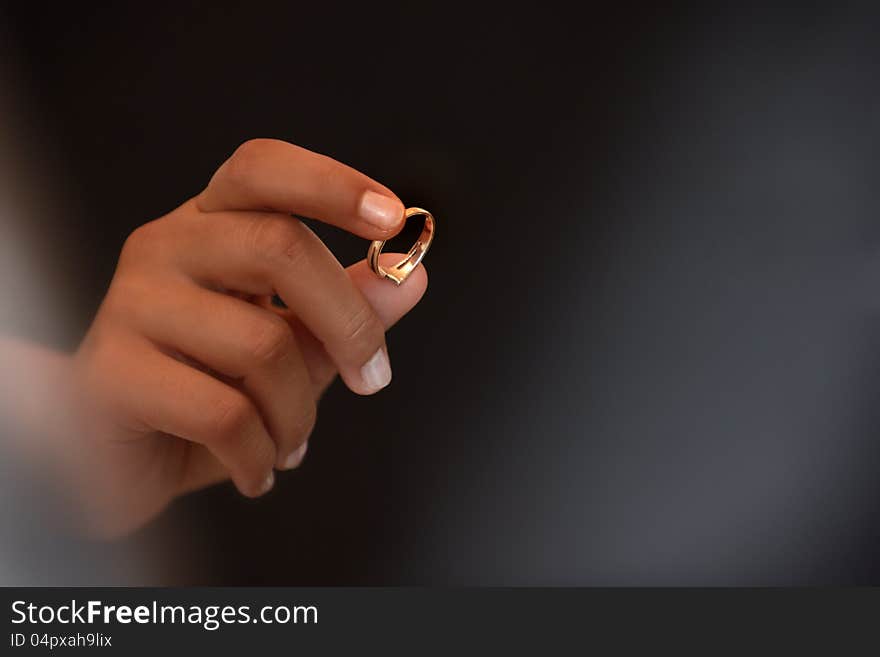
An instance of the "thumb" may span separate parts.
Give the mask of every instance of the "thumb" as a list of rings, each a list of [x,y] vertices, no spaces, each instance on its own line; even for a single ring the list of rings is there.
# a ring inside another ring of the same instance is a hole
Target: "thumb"
[[[363,260],[347,268],[347,273],[354,284],[361,292],[372,307],[387,331],[414,307],[420,300],[427,289],[428,277],[424,266],[420,264],[399,287],[390,281],[379,278],[369,267],[367,261]],[[337,370],[321,344],[295,317],[286,312],[284,313],[293,328],[299,348],[312,380],[316,400],[320,397],[336,376]],[[404,258],[405,254],[384,253],[380,255],[380,265],[387,266],[395,264]]]
[[[379,278],[369,267],[365,259],[347,268],[348,275],[374,309],[387,331],[419,302],[427,289],[428,279],[424,266],[419,265],[399,287],[388,280]],[[386,266],[394,265],[404,258],[405,254],[388,253],[380,255],[380,264]]]

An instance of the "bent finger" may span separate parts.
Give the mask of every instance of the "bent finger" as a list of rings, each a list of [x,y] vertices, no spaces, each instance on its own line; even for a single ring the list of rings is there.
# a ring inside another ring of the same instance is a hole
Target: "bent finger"
[[[216,172],[206,188],[196,199],[197,206],[204,212],[231,210],[269,210],[300,215],[334,225],[367,239],[385,239],[397,233],[403,224],[404,207],[401,201],[387,188],[358,171],[331,158],[283,141],[268,139],[254,139],[242,144]]]
[[[274,482],[273,466],[276,459],[276,448],[256,409],[246,395],[207,374],[163,353],[145,341],[141,344],[133,341],[126,349],[125,366],[117,372],[119,383],[115,388],[116,401],[125,414],[152,430],[176,436],[206,446],[227,470],[240,492],[248,497],[256,497],[268,491]]]
[[[176,283],[160,287],[154,282],[121,302],[125,321],[151,340],[186,356],[240,385],[256,404],[276,445],[278,469],[289,469],[295,465],[295,452],[306,441],[314,426],[316,411],[309,374],[290,326],[280,318],[251,303],[194,285]]]
[[[391,375],[382,322],[340,264],[319,238],[299,220],[276,213],[222,212],[199,216],[187,231],[181,231],[181,240],[188,242],[181,250],[179,267],[199,283],[261,296],[278,294],[293,313],[324,346],[350,389],[359,394],[370,395],[388,385]]]
[[[393,326],[416,306],[426,292],[428,284],[428,276],[425,267],[421,264],[416,268],[402,285],[398,287],[376,276],[365,260],[348,267],[346,272],[352,282],[360,291],[373,309],[386,331]],[[295,316],[290,310],[274,306],[269,297],[263,297],[260,302],[264,307],[284,317],[291,324],[312,382],[315,399],[319,399],[336,375],[338,370],[322,345]],[[380,255],[380,264],[386,266],[398,263],[404,254],[384,253]]]

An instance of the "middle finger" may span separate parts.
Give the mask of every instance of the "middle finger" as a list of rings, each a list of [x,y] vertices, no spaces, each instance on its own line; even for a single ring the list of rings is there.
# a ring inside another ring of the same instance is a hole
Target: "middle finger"
[[[391,373],[382,321],[333,255],[313,232],[297,219],[279,213],[219,212],[192,216],[185,237],[190,243],[180,251],[182,268],[197,281],[250,294],[263,295],[277,294],[315,337],[319,339],[334,362],[347,386],[358,394],[373,394],[390,383]]]

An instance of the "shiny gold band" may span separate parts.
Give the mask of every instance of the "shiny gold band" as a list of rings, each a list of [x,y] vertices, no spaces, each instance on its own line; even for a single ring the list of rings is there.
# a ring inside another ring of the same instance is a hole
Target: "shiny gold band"
[[[434,234],[435,221],[431,213],[421,208],[412,207],[405,210],[405,219],[421,215],[425,217],[424,227],[420,236],[403,260],[393,266],[383,268],[379,264],[379,256],[386,242],[382,241],[373,241],[368,249],[367,260],[371,269],[380,277],[389,279],[400,285],[420,263],[430,247]]]

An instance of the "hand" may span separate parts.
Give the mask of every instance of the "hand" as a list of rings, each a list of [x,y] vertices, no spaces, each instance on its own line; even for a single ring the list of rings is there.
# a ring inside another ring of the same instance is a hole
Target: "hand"
[[[243,495],[254,497],[266,493],[274,483],[274,469],[293,469],[302,461],[316,417],[316,402],[337,373],[352,392],[371,395],[390,383],[391,373],[384,332],[417,303],[427,287],[427,275],[421,265],[400,288],[376,277],[362,261],[345,270],[313,232],[290,214],[312,217],[333,224],[369,240],[390,238],[402,228],[404,206],[392,192],[360,173],[329,158],[280,141],[256,140],[245,143],[219,168],[204,191],[169,214],[137,229],[125,243],[110,289],[73,363],[79,413],[88,442],[89,477],[101,533],[118,533],[142,524],[178,495],[230,478]],[[271,305],[273,293],[285,301],[286,311]],[[391,264],[403,256],[390,254],[382,261]]]

